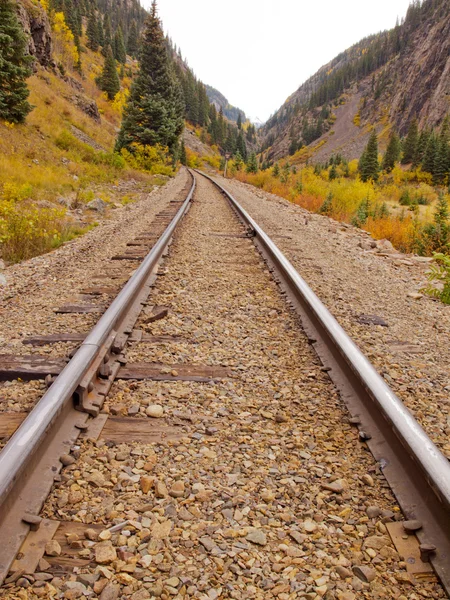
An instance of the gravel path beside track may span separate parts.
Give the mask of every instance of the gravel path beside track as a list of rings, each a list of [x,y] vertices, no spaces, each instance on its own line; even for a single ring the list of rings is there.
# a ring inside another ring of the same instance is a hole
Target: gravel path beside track
[[[84,557],[98,560],[89,568],[82,568],[70,578],[39,579],[31,585],[29,597],[77,598],[86,593],[105,599],[192,598],[207,600],[226,598],[331,600],[444,598],[444,593],[437,584],[421,582],[411,587],[403,561],[392,546],[383,521],[400,514],[385,481],[354,429],[348,424],[345,409],[300,328],[297,317],[288,308],[249,239],[237,237],[244,232],[221,195],[207,182],[200,178],[195,202],[182,224],[150,300],[170,308],[168,318],[151,324],[140,323],[149,333],[178,335],[185,339],[169,345],[139,344],[128,349],[128,359],[174,365],[181,363],[215,365],[229,368],[231,377],[208,383],[170,382],[116,382],[105,412],[128,414],[166,426],[185,423],[183,438],[152,445],[85,441],[72,451],[77,462],[67,466],[44,507],[44,516],[87,524],[85,534],[72,541]],[[156,404],[162,407],[160,419],[148,417]],[[106,529],[100,534],[88,530],[95,522]],[[122,523],[115,532],[105,530]]]
[[[219,178],[220,182],[226,187],[275,242],[352,338],[357,343],[446,456],[450,458],[450,346],[448,342],[450,329],[450,307],[425,296],[418,298],[413,297],[426,283],[426,272],[428,264],[418,257],[388,253],[381,255],[378,249],[364,250],[371,239],[365,232],[319,215],[312,214],[285,200],[234,180]],[[380,316],[386,325],[361,324],[357,321],[361,315]]]

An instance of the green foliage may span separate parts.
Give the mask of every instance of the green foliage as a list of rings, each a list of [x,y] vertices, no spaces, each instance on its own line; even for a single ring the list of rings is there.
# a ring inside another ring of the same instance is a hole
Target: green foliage
[[[380,167],[378,161],[378,144],[376,131],[373,129],[367,145],[360,159],[358,166],[361,178],[365,182],[371,180],[376,181],[378,180]]]
[[[126,51],[121,27],[119,25],[115,33],[113,41],[113,51],[114,57],[117,61],[119,63],[123,65],[126,63]]]
[[[26,54],[27,45],[26,40],[16,14],[16,4],[10,0],[0,0],[0,119],[15,123],[22,123],[32,108],[28,101],[29,91],[26,84],[26,80],[32,73],[30,66],[32,62],[32,58]]]
[[[100,76],[95,80],[100,89],[106,93],[109,100],[113,100],[120,89],[120,80],[117,72],[115,59],[114,58],[111,47],[108,47],[106,54],[103,70]]]
[[[172,149],[178,146],[178,140],[184,126],[184,109],[180,86],[174,75],[170,63],[161,24],[157,14],[156,0],[154,1],[144,29],[139,67],[139,71],[133,84],[128,102],[125,108],[121,129],[117,140],[116,147],[119,151],[124,148],[133,151],[133,145],[154,146],[158,144]]]
[[[133,18],[128,34],[127,45],[127,52],[131,57],[136,58],[138,54],[139,44],[138,32],[136,22]]]
[[[418,124],[416,119],[414,118],[411,122],[409,126],[408,133],[406,139],[404,143],[403,152],[402,163],[405,164],[411,163],[415,164],[417,159],[417,151],[419,138],[418,129]]]
[[[257,173],[258,171],[258,164],[256,154],[255,152],[252,152],[249,157],[247,164],[247,173]]]
[[[242,167],[244,163],[243,158],[240,153],[241,152],[237,151],[234,157],[234,166],[236,170],[237,171],[241,171]]]
[[[332,208],[332,204],[333,196],[331,192],[329,192],[325,200],[321,206],[320,207],[318,213],[327,215],[331,214]]]
[[[100,42],[99,37],[99,29],[97,20],[97,16],[95,12],[96,11],[92,11],[89,16],[87,25],[86,34],[88,39],[87,44],[88,48],[93,51],[97,51],[99,47]]]
[[[449,211],[448,201],[445,195],[441,193],[439,197],[434,215],[433,222],[425,226],[420,240],[418,242],[418,250],[420,254],[429,254],[432,252],[439,252],[448,253],[450,249],[450,234]]]
[[[336,165],[333,163],[330,169],[329,174],[329,180],[333,180],[337,178],[338,174],[337,172]]]
[[[272,173],[275,178],[278,178],[280,174],[280,168],[278,163],[275,163],[274,167],[273,165]]]
[[[401,152],[401,147],[400,140],[397,134],[393,132],[390,137],[387,149],[383,159],[382,165],[382,169],[389,173],[394,167],[396,162],[399,160]]]
[[[185,144],[183,139],[181,142],[180,157],[180,161],[182,165],[186,166],[187,164],[187,156]]]
[[[422,290],[427,294],[442,301],[444,303],[450,305],[450,256],[442,253],[434,253],[433,257],[436,263],[431,265],[428,275],[429,285]],[[434,286],[436,283],[440,284],[439,287]]]

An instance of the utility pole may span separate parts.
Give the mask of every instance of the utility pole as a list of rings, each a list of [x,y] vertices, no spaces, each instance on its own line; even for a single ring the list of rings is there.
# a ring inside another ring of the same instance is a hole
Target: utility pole
[[[225,163],[224,174],[224,178],[228,177],[227,176],[227,172],[228,160],[230,159],[231,155],[229,152],[226,152],[225,155]]]

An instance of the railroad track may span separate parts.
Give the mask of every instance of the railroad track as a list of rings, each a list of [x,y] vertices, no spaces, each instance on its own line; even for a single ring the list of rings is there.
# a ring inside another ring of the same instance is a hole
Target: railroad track
[[[386,597],[398,597],[411,582],[434,597],[444,597],[434,582],[431,564],[448,592],[450,583],[450,465],[276,247],[235,200],[211,179],[197,173],[184,198],[174,202],[156,218],[154,228],[129,244],[129,252],[114,257],[116,263],[141,264],[107,309],[97,303],[61,307],[60,314],[105,312],[91,332],[38,336],[25,340],[30,345],[79,344],[71,360],[35,355],[3,358],[0,376],[4,379],[47,379],[50,387],[0,453],[0,540],[0,573],[6,593],[27,585],[42,596],[59,584],[68,598],[90,589],[102,597],[174,597],[344,597],[368,593],[377,584]],[[193,196],[197,199],[162,270],[160,264],[177,227],[189,208]],[[22,415],[0,414],[1,431],[10,432],[20,424]],[[102,298],[113,292],[108,276],[104,284],[84,291],[86,296]],[[386,480],[401,506],[406,524],[401,520]],[[231,216],[229,204],[245,226]],[[387,569],[392,577],[384,580],[380,572]],[[350,419],[343,409],[342,400],[348,405]],[[269,266],[270,275],[253,244]]]

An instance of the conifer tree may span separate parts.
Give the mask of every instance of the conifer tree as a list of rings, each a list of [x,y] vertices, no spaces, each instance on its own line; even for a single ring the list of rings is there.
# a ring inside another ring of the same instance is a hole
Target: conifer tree
[[[26,80],[32,73],[31,66],[32,58],[26,54],[27,42],[17,17],[15,3],[10,0],[0,0],[0,119],[15,123],[22,123],[32,108],[28,101],[29,91],[26,84]]]
[[[114,36],[113,45],[113,53],[116,60],[121,64],[125,64],[126,60],[126,51],[121,27],[119,25]]]
[[[180,160],[181,164],[186,166],[187,164],[187,156],[185,144],[183,139],[182,138],[181,145],[180,156]]]
[[[241,113],[238,114],[237,125],[238,129],[241,130],[242,126],[242,122]]]
[[[138,34],[136,22],[133,18],[131,23],[128,35],[127,44],[127,52],[131,57],[136,58],[138,54]]]
[[[184,106],[180,86],[171,68],[165,40],[161,24],[157,12],[156,0],[154,0],[148,17],[145,24],[142,41],[139,70],[131,90],[129,100],[124,110],[124,115],[120,132],[116,144],[116,150],[127,148],[133,150],[133,143],[152,146],[158,144],[169,147],[172,153],[178,146],[178,139],[183,130],[184,124]]]
[[[392,131],[386,152],[383,158],[382,167],[387,173],[391,172],[394,167],[396,162],[399,160],[401,152],[400,140],[396,133]]]
[[[87,47],[93,51],[97,51],[99,47],[99,30],[97,21],[97,17],[94,10],[89,15],[86,32],[88,40],[87,43]]]
[[[429,173],[433,174],[434,172],[435,165],[438,148],[438,141],[436,135],[432,132],[428,141],[423,160],[422,165],[423,170]]]
[[[244,162],[242,157],[239,151],[237,151],[234,157],[234,165],[237,171],[239,171],[242,169],[243,163]]]
[[[109,100],[113,100],[120,89],[120,82],[116,67],[116,63],[112,51],[111,47],[108,47],[106,54],[103,70],[100,76],[96,81],[100,89],[106,93]]]
[[[331,181],[337,178],[337,170],[334,161],[329,172],[329,180]]]
[[[242,130],[241,130],[238,136],[236,146],[237,152],[238,150],[240,154],[244,160],[245,161],[247,160],[247,156],[248,156],[246,144]]]
[[[255,152],[251,152],[247,165],[247,173],[257,173],[258,171],[258,167],[257,158]]]
[[[370,180],[377,181],[379,176],[378,149],[378,143],[375,128],[372,132],[367,145],[359,162],[359,170],[362,181],[366,181]]]
[[[418,144],[419,139],[417,119],[414,118],[411,122],[409,127],[407,136],[404,144],[403,153],[402,164],[414,163],[416,159],[416,155]]]
[[[103,25],[103,44],[102,49],[103,47],[102,53],[106,58],[107,51],[109,46],[112,46],[113,41],[111,31],[111,24],[110,19],[107,13],[104,18]]]

